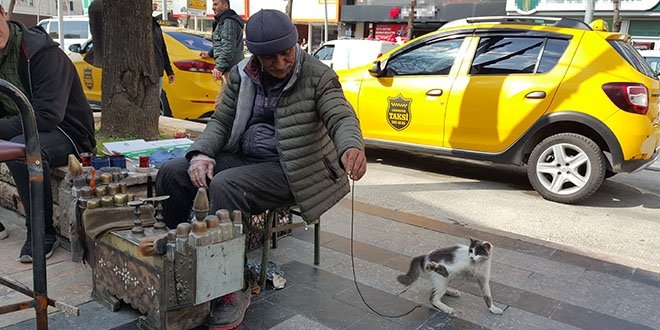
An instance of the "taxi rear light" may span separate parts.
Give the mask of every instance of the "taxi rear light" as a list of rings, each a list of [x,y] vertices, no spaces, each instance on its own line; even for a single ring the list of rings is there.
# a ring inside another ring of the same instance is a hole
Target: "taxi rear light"
[[[641,114],[646,114],[648,110],[649,98],[648,89],[644,85],[636,83],[609,83],[602,86],[603,90],[612,102],[621,109],[627,112]]]
[[[211,73],[214,67],[214,64],[199,60],[183,60],[179,61],[175,61],[174,64],[179,70],[186,71],[194,72]]]

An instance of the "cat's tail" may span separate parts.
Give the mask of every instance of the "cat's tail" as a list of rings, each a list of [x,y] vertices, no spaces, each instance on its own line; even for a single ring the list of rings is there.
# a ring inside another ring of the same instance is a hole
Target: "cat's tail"
[[[400,283],[407,286],[413,283],[419,278],[421,270],[423,269],[423,264],[425,259],[424,255],[413,258],[410,264],[410,267],[406,275],[398,275],[397,279]]]

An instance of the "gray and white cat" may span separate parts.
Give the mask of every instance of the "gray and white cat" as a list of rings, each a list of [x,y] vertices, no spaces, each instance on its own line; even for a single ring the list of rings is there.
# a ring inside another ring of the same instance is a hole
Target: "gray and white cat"
[[[452,314],[455,310],[441,302],[441,298],[446,294],[458,298],[461,294],[458,290],[448,287],[450,281],[458,279],[475,279],[480,286],[482,295],[490,312],[494,314],[502,314],[502,310],[494,305],[489,286],[492,248],[492,244],[486,241],[478,240],[470,238],[470,245],[457,245],[450,247],[433,250],[427,254],[415,257],[412,260],[407,274],[398,276],[398,281],[404,285],[410,285],[418,279],[421,272],[427,273],[434,287],[431,297],[432,304],[445,313]]]

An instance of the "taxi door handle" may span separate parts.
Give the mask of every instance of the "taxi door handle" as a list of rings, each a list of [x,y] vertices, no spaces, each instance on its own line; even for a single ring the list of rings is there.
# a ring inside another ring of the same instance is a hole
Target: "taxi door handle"
[[[546,97],[546,93],[543,91],[535,91],[531,92],[526,95],[525,94],[525,98],[532,99],[543,99]]]
[[[429,90],[426,94],[428,96],[441,96],[443,93],[442,89],[431,89],[433,90]]]
[[[651,94],[652,97],[660,97],[660,94],[656,93]]]

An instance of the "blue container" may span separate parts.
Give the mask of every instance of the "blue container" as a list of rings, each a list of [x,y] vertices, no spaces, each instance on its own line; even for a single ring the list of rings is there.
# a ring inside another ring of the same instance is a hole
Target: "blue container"
[[[105,156],[97,156],[92,158],[92,167],[98,170],[104,167],[109,167],[110,165],[110,161],[109,157]]]
[[[111,167],[126,168],[126,157],[122,155],[112,155],[114,156],[110,156],[109,162]]]

